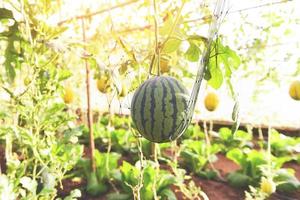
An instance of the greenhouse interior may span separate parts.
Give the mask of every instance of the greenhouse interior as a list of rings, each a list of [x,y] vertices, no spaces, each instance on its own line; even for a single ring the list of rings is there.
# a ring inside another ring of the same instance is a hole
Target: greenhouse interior
[[[0,0],[0,200],[205,200],[300,200],[300,0],[63,0]]]

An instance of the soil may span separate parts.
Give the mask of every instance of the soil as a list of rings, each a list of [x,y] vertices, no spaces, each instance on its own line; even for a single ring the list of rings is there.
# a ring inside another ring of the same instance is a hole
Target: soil
[[[206,180],[195,177],[193,177],[193,179],[197,186],[201,186],[200,187],[208,197],[211,200],[243,200],[244,198],[244,191],[239,189],[234,188],[230,186],[226,183],[219,182],[211,180]]]
[[[226,158],[226,156],[222,154],[218,154],[217,157],[218,155],[218,159],[217,161],[213,163],[213,165],[220,173],[223,177],[224,177],[229,173],[233,171],[239,170],[240,168],[239,166],[232,161]]]

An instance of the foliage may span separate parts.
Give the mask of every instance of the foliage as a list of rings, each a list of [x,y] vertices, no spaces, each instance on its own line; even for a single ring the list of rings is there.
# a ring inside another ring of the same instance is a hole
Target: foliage
[[[94,196],[98,195],[107,191],[107,182],[112,178],[114,173],[116,173],[116,172],[118,165],[118,161],[121,156],[120,154],[116,153],[102,153],[97,150],[95,152],[96,172],[92,172],[91,169],[90,159],[84,158],[82,158],[79,162],[77,167],[80,172],[83,172],[84,177],[88,178],[87,179],[87,185],[86,189],[89,194]]]
[[[134,166],[124,160],[120,169],[121,175],[119,178],[122,188],[123,193],[117,194],[113,194],[109,195],[109,199],[133,199],[133,190],[132,192],[134,186],[138,185],[141,172],[143,179],[143,184],[140,193],[140,199],[153,199],[153,189],[154,179],[156,179],[156,183],[155,188],[157,194],[160,198],[164,198],[172,200],[176,199],[175,195],[169,187],[175,183],[175,177],[166,171],[160,169],[157,176],[154,168],[153,167],[154,163],[150,161],[146,161],[145,166],[141,170],[141,163],[137,162],[135,166]]]
[[[232,149],[237,148],[241,148],[241,149],[246,146],[251,147],[253,146],[252,142],[252,134],[241,130],[237,130],[234,134],[232,133],[231,129],[224,127],[219,129],[218,133],[213,136],[217,137],[214,139],[215,143],[219,144],[222,150],[222,153],[225,153]]]
[[[260,152],[255,150],[245,149],[240,149],[236,148],[227,152],[226,156],[231,160],[232,160],[241,167],[241,169],[235,172],[230,173],[228,176],[229,183],[234,186],[239,187],[245,187],[250,184],[253,184],[258,183],[262,174],[259,167],[263,165],[267,164],[265,157],[263,152]]]
[[[236,52],[229,47],[230,46],[225,46],[221,43],[221,39],[217,38],[213,45],[213,47],[210,53],[211,56],[207,70],[205,74],[205,79],[208,80],[208,84],[212,86],[213,88],[218,89],[222,84],[224,79],[227,78],[231,78],[232,72],[238,68],[241,62],[239,57]]]
[[[81,145],[77,144],[77,138],[78,134],[70,129],[61,133],[55,133],[52,129],[56,130],[55,123],[55,114],[52,120],[45,118],[46,121],[32,121],[46,127],[42,132],[30,132],[27,128],[33,126],[27,123],[25,127],[18,127],[14,129],[8,125],[5,130],[2,126],[1,131],[5,131],[7,168],[6,175],[15,192],[13,195],[19,198],[29,198],[33,199],[38,198],[43,198],[56,195],[58,184],[63,179],[65,174],[74,166],[82,155],[83,149]]]
[[[99,119],[99,122],[93,124],[94,131],[94,135],[97,142],[97,146],[100,146],[106,148],[111,144],[111,150],[117,152],[124,154],[130,154],[133,161],[138,161],[138,149],[137,142],[138,138],[134,135],[132,133],[131,129],[132,123],[130,118],[126,116],[121,116],[115,115],[111,116],[105,115]],[[151,146],[151,142],[143,138],[140,138],[142,146],[142,150],[143,154],[146,158],[150,158],[152,153]],[[88,140],[88,132],[86,131],[82,138],[86,144]],[[165,149],[171,145],[166,144],[159,144],[161,151]]]
[[[8,178],[5,174],[1,174],[0,177],[0,181],[1,185],[0,188],[0,192],[1,196],[0,194],[1,199],[5,199],[12,200],[16,199],[16,194],[12,191],[14,190],[13,181]]]
[[[68,171],[72,169],[82,155],[83,147],[78,144],[78,137],[81,133],[73,129],[74,125],[71,121],[75,119],[73,115],[67,112],[67,107],[62,101],[60,94],[62,90],[62,82],[68,78],[71,73],[64,68],[64,63],[61,56],[57,51],[49,46],[49,42],[65,31],[65,27],[53,27],[38,19],[37,17],[44,6],[42,2],[33,5],[26,1],[20,1],[14,3],[13,9],[1,8],[1,26],[6,21],[11,21],[7,25],[8,31],[1,30],[0,40],[6,44],[5,49],[5,66],[6,74],[1,76],[1,95],[6,94],[8,98],[1,98],[1,113],[7,113],[2,116],[0,130],[0,140],[1,144],[5,144],[5,152],[7,171],[0,177],[7,183],[0,195],[2,195],[12,188],[12,198],[23,199],[48,199],[54,198],[57,194],[57,188]],[[15,15],[23,17],[16,18]]]
[[[182,145],[181,156],[185,167],[200,176],[203,176],[207,178],[214,178],[217,174],[213,170],[209,170],[208,168],[208,164],[211,163],[215,162],[217,159],[216,153],[220,152],[220,147],[216,144],[208,145],[203,141],[185,140]]]
[[[272,154],[278,157],[281,157],[290,158],[290,160],[295,160],[299,159],[299,150],[300,138],[298,137],[293,137],[285,135],[280,133],[275,130],[272,130],[271,135],[271,142],[270,140],[271,146],[271,150]],[[263,145],[266,146],[266,144]]]
[[[275,174],[273,179],[277,184],[277,190],[283,192],[291,192],[296,191],[300,189],[300,181],[296,178],[293,170],[281,169],[279,169]]]
[[[227,177],[230,184],[237,187],[245,187],[248,185],[252,185],[256,186],[263,174],[261,169],[266,166],[275,171],[273,172],[275,175],[282,166],[290,158],[279,158],[272,156],[271,157],[270,165],[266,157],[266,152],[262,151],[252,150],[248,148],[240,149],[236,148],[227,152],[226,156],[240,166],[241,169],[231,173]]]
[[[199,139],[203,139],[205,138],[205,134],[204,133],[201,129],[199,125],[191,125],[193,124],[189,125],[186,131],[185,132],[179,140],[182,139],[182,140],[187,139],[193,139],[197,140]]]
[[[299,185],[300,183],[294,175],[294,171],[290,169],[285,168],[277,169],[271,169],[269,165],[262,165],[260,168],[264,176],[261,177],[260,184],[259,186],[249,186],[249,191],[245,191],[246,199],[247,200],[254,200],[252,199],[262,200],[267,199],[270,195],[276,191],[281,192],[292,192],[296,191],[300,188]]]

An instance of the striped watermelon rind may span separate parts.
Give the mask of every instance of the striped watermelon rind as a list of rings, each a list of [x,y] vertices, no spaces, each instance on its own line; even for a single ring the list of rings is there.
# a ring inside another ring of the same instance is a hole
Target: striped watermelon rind
[[[187,89],[182,84],[172,77],[166,76],[155,76],[145,81],[134,93],[131,104],[131,114],[133,122],[138,132],[147,139],[153,142],[159,143],[168,142],[177,139],[181,135],[186,117],[186,113],[189,97]]]

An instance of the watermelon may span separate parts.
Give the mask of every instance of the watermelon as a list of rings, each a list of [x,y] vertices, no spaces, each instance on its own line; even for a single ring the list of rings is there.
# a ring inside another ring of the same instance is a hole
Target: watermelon
[[[189,97],[187,89],[182,84],[172,77],[166,76],[155,76],[145,81],[134,93],[131,104],[131,116],[136,129],[143,137],[153,142],[159,143],[168,142],[177,139],[182,134],[185,124],[188,101]]]

